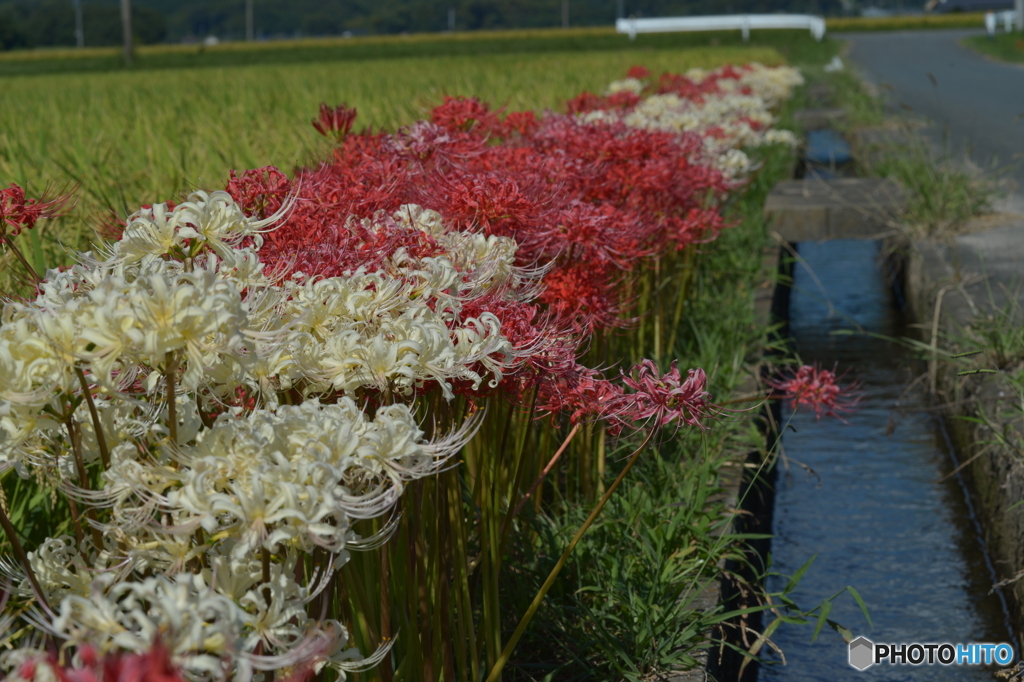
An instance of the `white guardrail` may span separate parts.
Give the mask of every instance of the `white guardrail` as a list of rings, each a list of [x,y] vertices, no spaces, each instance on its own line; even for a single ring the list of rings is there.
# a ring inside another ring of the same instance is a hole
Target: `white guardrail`
[[[1006,32],[1010,32],[1014,31],[1016,20],[1016,14],[1015,10],[1008,10],[997,12],[986,12],[984,19],[986,30],[989,36],[995,36],[998,23],[1002,23]]]
[[[825,20],[818,16],[794,14],[744,14],[738,15],[694,16],[666,18],[635,18],[617,19],[616,24],[616,31],[621,34],[629,34],[631,41],[640,33],[732,30],[741,29],[744,42],[749,40],[750,29],[808,29],[817,41],[821,41],[826,33]]]

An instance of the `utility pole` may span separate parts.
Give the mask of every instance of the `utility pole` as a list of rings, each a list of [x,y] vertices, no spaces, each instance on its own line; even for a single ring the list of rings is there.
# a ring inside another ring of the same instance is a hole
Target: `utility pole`
[[[617,0],[616,5],[616,18],[621,19],[625,18],[624,0]]]
[[[124,54],[124,61],[126,66],[131,66],[133,61],[133,39],[131,9],[131,0],[120,0],[121,15],[123,30]]]
[[[81,48],[85,46],[84,35],[82,5],[81,0],[73,0],[73,5],[75,16],[75,29],[76,47]]]
[[[456,11],[454,7],[450,7],[448,10],[448,32],[455,32],[456,20]]]
[[[561,15],[562,13],[562,28],[569,28],[569,0],[562,0]]]
[[[250,42],[254,40],[254,19],[253,0],[245,0],[245,13],[246,35],[246,40]]]
[[[1020,31],[1024,30],[1024,0],[1016,0],[1015,5],[1015,30]]]

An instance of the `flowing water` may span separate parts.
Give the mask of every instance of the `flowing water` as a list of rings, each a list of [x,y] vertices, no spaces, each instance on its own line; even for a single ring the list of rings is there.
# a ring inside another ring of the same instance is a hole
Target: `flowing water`
[[[910,335],[879,265],[877,242],[840,240],[800,244],[790,304],[790,327],[802,360],[831,368],[836,363],[861,382],[862,402],[845,424],[828,417],[816,422],[813,413],[783,411],[783,419],[797,430],[787,429],[782,441],[789,468],[778,467],[772,547],[773,571],[790,575],[814,555],[818,556],[793,596],[800,605],[808,609],[849,584],[858,590],[869,608],[874,627],[869,627],[852,597],[839,597],[830,617],[854,632],[878,643],[1012,642],[1000,596],[989,594],[993,578],[963,487],[956,476],[939,481],[955,468],[943,431],[920,391],[906,391],[909,382],[923,370],[908,353],[889,342],[864,336],[833,335],[833,331],[857,327],[893,338]],[[783,625],[773,638],[786,655],[787,665],[761,666],[759,680],[793,682],[991,680],[993,666],[877,665],[860,672],[847,665],[848,647],[827,625],[814,645],[810,643],[813,627]],[[773,578],[768,586],[779,591],[785,582]]]

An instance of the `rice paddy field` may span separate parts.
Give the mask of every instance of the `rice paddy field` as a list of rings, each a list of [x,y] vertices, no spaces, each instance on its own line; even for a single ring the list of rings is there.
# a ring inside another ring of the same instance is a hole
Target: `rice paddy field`
[[[835,32],[852,31],[886,31],[965,28],[984,28],[984,12],[951,12],[943,14],[927,14],[874,17],[846,17],[828,18],[826,30]]]
[[[447,94],[472,96],[516,110],[560,109],[572,93],[598,90],[639,62],[656,72],[755,61],[774,66],[785,59],[779,51],[768,45],[654,49],[650,47],[593,51],[424,56],[268,64],[58,73],[0,78],[3,105],[0,109],[0,178],[39,193],[48,187],[78,186],[78,205],[67,217],[30,236],[37,265],[61,263],[61,244],[73,248],[85,247],[98,224],[107,221],[111,210],[122,217],[142,204],[174,198],[189,187],[222,188],[230,170],[275,165],[287,171],[327,156],[330,146],[309,124],[320,103],[347,104],[358,109],[357,127],[395,129],[416,120]]]

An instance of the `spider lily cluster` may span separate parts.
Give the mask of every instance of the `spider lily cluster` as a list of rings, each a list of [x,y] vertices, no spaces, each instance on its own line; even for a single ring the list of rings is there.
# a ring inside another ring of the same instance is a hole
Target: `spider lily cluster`
[[[8,531],[15,556],[0,565],[9,596],[0,666],[15,679],[44,679],[62,665],[89,666],[96,655],[144,656],[158,643],[187,679],[250,679],[257,674],[305,675],[381,668],[384,679],[477,679],[498,660],[502,647],[500,572],[519,510],[552,468],[545,455],[567,434],[559,455],[581,430],[575,484],[548,482],[564,498],[591,499],[602,486],[604,434],[676,424],[706,428],[711,406],[702,369],[660,371],[649,359],[611,378],[594,368],[628,359],[611,343],[615,329],[643,329],[654,307],[656,356],[676,302],[650,299],[652,273],[674,277],[692,266],[693,247],[726,227],[718,208],[752,169],[739,147],[790,140],[772,130],[770,110],[800,79],[792,69],[751,66],[651,80],[642,70],[611,86],[606,96],[581,95],[566,114],[494,111],[478,100],[448,98],[426,119],[393,133],[352,132],[355,110],[323,107],[314,126],[337,143],[332,161],[287,177],[272,167],[231,175],[225,191],[194,192],[182,202],[147,205],[127,218],[119,240],[38,281],[34,299],[6,302],[0,322],[0,466],[66,497],[72,518],[67,532],[27,549]],[[59,203],[33,203],[13,188],[0,201],[0,224],[15,233],[60,209]],[[542,487],[527,506],[536,513],[545,505]]]

